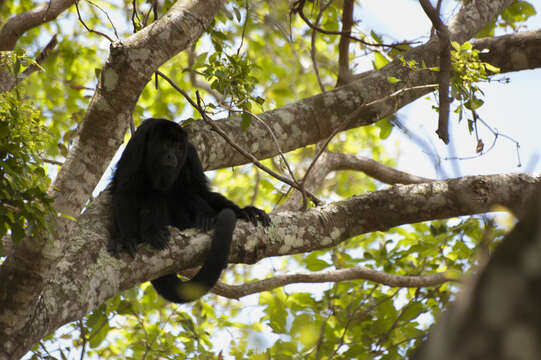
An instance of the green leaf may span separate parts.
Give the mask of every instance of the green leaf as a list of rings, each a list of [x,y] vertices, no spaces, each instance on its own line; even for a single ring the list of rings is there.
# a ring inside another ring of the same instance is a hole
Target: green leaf
[[[484,63],[485,69],[495,74],[500,73],[500,68],[492,65],[488,63]]]
[[[314,252],[306,256],[304,260],[307,268],[307,269],[311,271],[319,271],[326,268],[333,266],[332,265],[318,258],[318,252]]]
[[[76,220],[77,222],[77,219],[70,215],[65,213],[59,213],[59,217],[60,216],[64,218],[75,222]]]
[[[396,83],[401,81],[402,80],[395,77],[390,76],[388,77],[387,78],[388,82],[392,84]]]
[[[374,124],[380,129],[380,133],[379,135],[381,139],[385,139],[389,137],[392,131],[393,127],[389,117],[387,117]]]
[[[464,51],[468,51],[473,49],[473,45],[469,42],[465,42],[460,46],[460,50]]]
[[[286,326],[287,314],[288,316],[287,308],[282,300],[283,294],[281,289],[272,292],[265,292],[260,294],[259,299],[259,304],[265,306],[265,319],[268,320],[268,325],[272,328],[274,332],[279,333],[288,333]]]
[[[475,110],[482,106],[484,103],[485,102],[481,99],[477,98],[472,98],[467,101],[464,104],[465,107],[470,110]]]
[[[91,333],[90,335],[90,339],[89,344],[91,348],[97,348],[103,341],[109,332],[111,328],[108,322],[107,322],[95,333]]]
[[[399,321],[407,323],[416,318],[425,311],[424,305],[422,303],[418,302],[410,302],[405,310],[402,314]]]
[[[10,134],[9,125],[8,123],[4,121],[0,121],[0,138],[4,138],[6,137]]]
[[[235,16],[238,22],[241,22],[242,18],[240,11],[237,7],[234,7],[233,10],[235,14]]]
[[[251,123],[252,119],[252,117],[249,113],[245,112],[243,112],[241,116],[241,129],[244,131],[246,131],[249,127]]]
[[[23,226],[19,221],[18,221],[11,223],[11,230],[12,232],[11,237],[14,243],[17,244],[24,238],[25,234]]]
[[[319,328],[315,324],[314,318],[311,314],[303,313],[295,317],[292,324],[291,330],[291,334],[301,342],[304,346],[308,348],[313,346],[317,341],[319,337]]]
[[[472,134],[474,130],[474,124],[473,120],[469,119],[468,120],[468,130],[470,134]]]
[[[389,63],[389,62],[385,56],[384,56],[379,52],[374,52],[374,58],[373,65],[376,70],[377,70],[382,68]]]
[[[208,52],[204,52],[200,54],[199,54],[194,61],[193,68],[196,69],[203,67],[206,63],[206,61],[208,56]]]

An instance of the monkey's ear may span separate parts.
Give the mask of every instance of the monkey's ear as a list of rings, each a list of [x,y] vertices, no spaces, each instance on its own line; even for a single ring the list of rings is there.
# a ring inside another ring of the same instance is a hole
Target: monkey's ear
[[[148,147],[147,141],[153,125],[151,119],[147,119],[139,126],[129,141],[117,165],[117,170],[119,173],[120,178],[128,180],[130,177],[135,176],[135,174],[143,170],[146,151],[147,145]]]

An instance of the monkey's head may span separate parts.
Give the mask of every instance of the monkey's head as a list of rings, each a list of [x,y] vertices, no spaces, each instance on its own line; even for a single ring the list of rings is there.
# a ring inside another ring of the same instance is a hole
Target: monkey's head
[[[144,160],[144,164],[147,175],[150,177],[153,189],[157,191],[164,192],[169,191],[174,184],[186,162],[188,147],[187,135],[184,129],[179,125],[171,121],[165,120],[157,122],[150,130],[147,139]]]
[[[124,190],[142,191],[141,182],[150,185],[153,191],[168,192],[175,183],[185,165],[190,144],[189,144],[186,131],[181,126],[174,122],[166,119],[151,118],[145,120],[137,129],[128,143],[118,163],[113,179],[113,189],[118,188]]]

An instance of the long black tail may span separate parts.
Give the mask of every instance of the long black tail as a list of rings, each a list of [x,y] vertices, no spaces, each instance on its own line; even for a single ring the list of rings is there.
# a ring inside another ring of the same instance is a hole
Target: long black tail
[[[214,234],[212,240],[211,247],[206,259],[202,266],[195,276],[190,281],[183,281],[178,278],[177,274],[169,274],[151,281],[158,294],[169,301],[177,303],[184,303],[193,301],[199,298],[208,292],[215,284],[219,278],[223,269],[226,267],[230,251],[232,236],[237,220],[234,212],[230,209],[223,209],[217,216]]]

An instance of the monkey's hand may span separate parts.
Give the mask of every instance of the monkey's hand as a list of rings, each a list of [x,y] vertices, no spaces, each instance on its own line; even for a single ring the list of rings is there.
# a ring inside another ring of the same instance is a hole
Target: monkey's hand
[[[126,240],[110,238],[107,247],[107,249],[112,256],[119,259],[121,251],[125,250],[129,253],[132,258],[134,258],[136,253],[136,245],[138,241],[135,238]]]
[[[153,231],[149,231],[143,234],[142,233],[142,238],[154,248],[160,250],[166,249],[170,234],[170,233],[167,227],[163,227]]]
[[[265,211],[253,206],[248,206],[241,209],[240,216],[241,219],[251,222],[256,227],[259,221],[263,226],[268,227],[271,223],[271,219]]]

